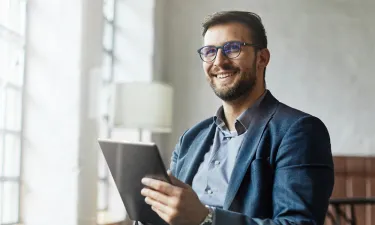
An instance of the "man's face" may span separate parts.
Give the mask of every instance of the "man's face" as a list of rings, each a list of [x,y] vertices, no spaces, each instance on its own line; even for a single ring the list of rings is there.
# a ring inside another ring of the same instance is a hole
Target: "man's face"
[[[257,81],[257,71],[256,67],[257,59],[254,47],[248,46],[241,46],[241,53],[235,59],[230,59],[223,55],[222,49],[218,50],[216,58],[213,62],[203,62],[203,66],[206,76],[206,78],[216,95],[224,101],[232,101],[237,99],[242,96],[247,95],[252,91]],[[253,44],[251,39],[250,30],[244,25],[240,23],[228,23],[226,24],[216,25],[209,28],[204,37],[204,44],[205,46],[209,45],[220,46],[229,41],[238,41]]]

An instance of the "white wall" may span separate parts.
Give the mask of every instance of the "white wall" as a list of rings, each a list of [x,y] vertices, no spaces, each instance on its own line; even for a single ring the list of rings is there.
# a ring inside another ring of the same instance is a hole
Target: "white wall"
[[[101,39],[100,22],[102,18],[101,13],[101,0],[63,0],[59,1],[39,0],[29,0],[28,17],[26,73],[24,104],[24,113],[22,195],[22,223],[26,225],[42,225],[53,224],[57,225],[96,224],[97,173],[96,112],[89,110],[96,109],[90,96],[91,85],[90,80],[90,72],[94,67],[99,65],[101,58]]]
[[[27,44],[26,81],[25,111],[23,161],[23,222],[28,225],[45,224],[76,224],[77,212],[78,157],[79,117],[79,110],[80,50],[80,35],[81,23],[72,23],[81,13],[80,3],[53,5],[57,3],[39,0],[41,1],[29,1],[29,27]],[[68,94],[60,88],[70,88]],[[69,55],[69,60],[65,59]],[[66,35],[69,31],[70,35]]]
[[[276,1],[214,0],[200,1],[196,0],[188,1],[177,0],[168,2],[165,16],[166,20],[165,57],[164,66],[168,80],[172,82],[175,89],[174,132],[171,136],[168,149],[172,150],[179,136],[183,131],[202,119],[213,115],[220,103],[206,83],[200,60],[195,50],[202,45],[201,24],[205,16],[218,10],[246,10],[256,12],[262,17],[268,36],[271,59],[266,76],[267,86],[277,98],[287,104],[319,117],[325,122],[331,134],[333,154],[338,155],[375,155],[375,108],[374,91],[375,79],[373,72],[375,68],[375,27],[373,23],[375,19],[375,2],[371,0],[351,1],[296,0]]]

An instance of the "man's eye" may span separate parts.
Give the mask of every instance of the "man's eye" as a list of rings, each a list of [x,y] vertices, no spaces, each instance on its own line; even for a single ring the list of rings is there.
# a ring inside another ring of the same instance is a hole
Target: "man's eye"
[[[226,51],[231,52],[238,51],[239,50],[239,46],[237,45],[228,45],[225,50]]]
[[[216,51],[216,49],[208,49],[202,53],[207,56],[208,55],[214,55]]]

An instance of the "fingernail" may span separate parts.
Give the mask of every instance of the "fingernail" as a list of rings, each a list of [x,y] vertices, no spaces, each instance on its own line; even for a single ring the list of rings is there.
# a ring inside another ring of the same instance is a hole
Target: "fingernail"
[[[141,180],[142,184],[147,185],[149,183],[149,179],[148,178],[144,178]]]

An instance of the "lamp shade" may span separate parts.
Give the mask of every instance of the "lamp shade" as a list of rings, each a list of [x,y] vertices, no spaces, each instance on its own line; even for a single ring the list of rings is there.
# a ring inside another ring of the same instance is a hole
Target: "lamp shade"
[[[172,114],[173,90],[171,86],[161,83],[139,82],[132,83],[120,83],[115,85],[114,118],[113,125],[116,127],[143,129],[149,130],[155,132],[170,132],[172,125]]]

